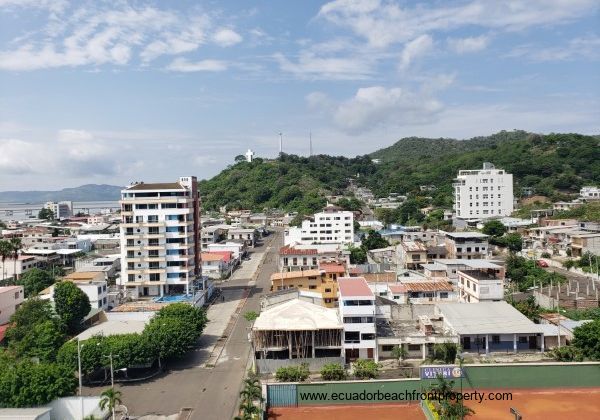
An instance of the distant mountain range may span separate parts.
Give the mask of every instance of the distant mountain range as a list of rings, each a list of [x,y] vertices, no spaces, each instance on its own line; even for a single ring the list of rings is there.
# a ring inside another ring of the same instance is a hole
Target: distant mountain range
[[[87,184],[77,187],[71,188],[67,188],[57,191],[8,191],[0,192],[0,202],[23,203],[43,203],[49,201],[61,201],[63,200],[81,202],[88,201],[114,201],[119,200],[121,191],[124,187],[102,184]]]

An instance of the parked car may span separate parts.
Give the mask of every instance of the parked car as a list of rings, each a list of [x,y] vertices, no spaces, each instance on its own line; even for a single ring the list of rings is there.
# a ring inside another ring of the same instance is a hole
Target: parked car
[[[549,267],[548,263],[544,260],[540,259],[541,260],[537,260],[537,266],[539,267],[546,268],[544,267]]]

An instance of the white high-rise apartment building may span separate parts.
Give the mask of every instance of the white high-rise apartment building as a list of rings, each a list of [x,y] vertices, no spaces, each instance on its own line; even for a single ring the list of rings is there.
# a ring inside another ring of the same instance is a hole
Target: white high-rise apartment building
[[[121,284],[126,290],[129,296],[162,296],[169,293],[193,293],[194,280],[201,276],[200,215],[200,200],[195,176],[180,177],[178,182],[168,183],[134,183],[121,192],[121,207],[122,223],[120,228],[121,238],[121,259],[122,263]]]
[[[60,202],[45,202],[44,208],[51,210],[54,214],[55,219],[62,219],[70,217],[73,215],[73,201],[62,201]]]
[[[492,163],[484,162],[482,170],[460,170],[453,184],[455,190],[454,203],[454,209],[456,213],[456,217],[462,219],[482,219],[496,217],[510,216],[513,211],[513,176],[500,169],[496,169]]]
[[[348,244],[354,242],[354,214],[350,211],[342,211],[337,207],[333,206],[329,206],[319,213],[315,213],[311,219],[303,221],[301,227],[292,227],[286,230],[284,240],[284,245],[290,245],[296,243],[305,245],[320,244]]]

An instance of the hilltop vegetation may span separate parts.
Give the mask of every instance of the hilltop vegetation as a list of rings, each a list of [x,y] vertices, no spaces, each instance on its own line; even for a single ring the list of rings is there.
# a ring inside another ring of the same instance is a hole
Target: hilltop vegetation
[[[532,187],[536,193],[556,199],[564,199],[577,192],[583,185],[600,183],[600,141],[599,137],[576,134],[557,134],[541,135],[518,131],[503,131],[489,136],[463,140],[448,139],[408,138],[400,140],[390,147],[376,151],[370,155],[351,158],[322,155],[307,157],[283,154],[278,160],[256,159],[253,163],[239,162],[229,167],[212,179],[199,182],[205,209],[214,210],[227,203],[230,208],[247,208],[255,210],[274,208],[310,213],[325,205],[324,195],[341,193],[348,184],[348,178],[360,175],[357,182],[370,188],[376,196],[382,197],[394,192],[410,195],[424,205],[430,204],[418,196],[430,195],[433,199],[431,204],[441,207],[450,207],[452,202],[452,181],[460,169],[479,169],[486,160],[513,174],[515,183],[515,196],[520,196],[521,187]],[[434,185],[438,190],[423,193],[418,189],[422,185]],[[382,159],[380,164],[373,164],[372,158]]]
[[[554,198],[564,198],[563,194],[577,192],[583,185],[600,182],[600,141],[598,137],[575,134],[557,134],[541,135],[528,133],[524,131],[503,131],[487,137],[477,137],[467,140],[411,138],[402,139],[390,147],[375,152],[370,156],[383,160],[377,172],[380,176],[368,179],[367,183],[377,195],[386,195],[390,192],[417,192],[420,185],[436,185],[439,189],[450,194],[452,180],[460,169],[480,169],[483,161],[489,161],[513,174],[515,183],[515,195],[519,196],[521,187],[533,187],[536,193]]]
[[[371,176],[377,169],[368,156],[350,158],[321,155],[306,157],[283,154],[278,160],[264,160],[259,158],[250,163],[243,161],[230,166],[212,179],[200,181],[199,186],[204,208],[208,210],[218,210],[219,206],[226,205],[230,208],[245,208],[259,211],[268,208],[276,208],[303,213],[309,213],[321,209],[326,204],[324,196],[328,194],[341,194],[346,187],[351,176]]]

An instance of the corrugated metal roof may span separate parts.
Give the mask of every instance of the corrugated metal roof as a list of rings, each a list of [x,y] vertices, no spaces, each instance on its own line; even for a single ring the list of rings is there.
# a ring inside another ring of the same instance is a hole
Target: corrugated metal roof
[[[449,291],[449,292],[454,290],[453,286],[449,283],[442,281],[432,282],[434,281],[423,281],[421,282],[402,282],[403,286],[405,287],[408,292],[420,292],[443,291]]]
[[[492,334],[534,334],[543,332],[539,325],[534,323],[512,306],[506,302],[499,302],[459,303],[439,303],[436,305],[443,316],[446,323],[450,325],[458,334],[463,335]]]

